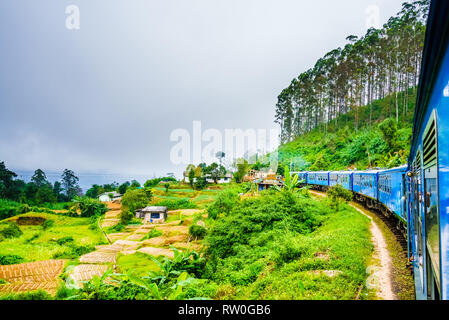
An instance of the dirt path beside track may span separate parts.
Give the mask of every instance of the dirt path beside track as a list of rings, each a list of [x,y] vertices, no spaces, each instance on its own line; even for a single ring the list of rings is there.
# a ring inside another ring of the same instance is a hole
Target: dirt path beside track
[[[372,237],[372,242],[374,246],[374,250],[371,262],[367,269],[367,273],[369,274],[366,284],[367,288],[375,291],[378,298],[384,300],[398,300],[398,299],[393,289],[393,276],[392,272],[393,266],[392,258],[388,249],[386,240],[380,228],[370,215],[353,203],[349,203],[352,207],[365,216],[370,219],[370,230]],[[327,196],[325,193],[309,190],[311,194],[322,198]]]

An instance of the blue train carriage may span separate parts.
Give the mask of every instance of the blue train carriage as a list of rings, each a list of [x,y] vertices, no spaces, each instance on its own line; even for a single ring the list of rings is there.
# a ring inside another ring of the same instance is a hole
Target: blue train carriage
[[[298,176],[298,180],[300,183],[301,184],[307,184],[307,172],[303,172],[305,171],[301,172],[292,172],[291,175],[294,176],[292,175],[296,175]]]
[[[413,129],[413,137],[410,154],[408,161],[410,184],[410,191],[409,198],[410,212],[409,221],[410,245],[412,249],[416,292],[417,299],[440,299],[449,300],[449,52],[448,48],[449,40],[449,1],[434,1],[431,4],[426,34],[415,115]]]
[[[390,212],[394,214],[398,218],[401,229],[406,231],[407,215],[407,208],[405,184],[407,171],[407,166],[402,166],[402,167],[381,171],[378,174],[378,200],[386,207],[381,209],[385,215],[389,216]]]
[[[353,192],[356,192],[355,196],[358,201],[364,201],[369,208],[374,208],[378,200],[378,170],[371,170],[367,171],[357,171],[353,172]]]
[[[333,171],[329,173],[329,186],[334,186],[338,184],[342,186],[346,189],[350,191],[354,191],[352,189],[352,178],[353,172],[345,171]]]
[[[307,175],[307,183],[311,185],[314,185],[324,187],[328,187],[329,185],[329,172],[327,171],[320,171],[318,172],[308,172]]]

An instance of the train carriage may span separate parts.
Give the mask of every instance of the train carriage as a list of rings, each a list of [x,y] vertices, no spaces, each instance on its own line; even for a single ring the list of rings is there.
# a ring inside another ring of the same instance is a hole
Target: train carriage
[[[410,246],[412,251],[417,299],[449,299],[449,52],[448,48],[449,38],[449,1],[432,1],[426,33],[417,103],[415,111],[412,143],[408,163],[410,182],[410,190],[408,200],[410,211],[409,220]]]
[[[378,200],[383,204],[402,221],[407,222],[406,197],[405,188],[404,184],[406,177],[407,169],[407,165],[402,167],[396,168],[378,172]]]
[[[292,172],[292,175],[296,174],[298,177],[298,182],[302,184],[307,184],[307,172]]]
[[[352,191],[352,177],[353,173],[351,172],[339,171],[329,172],[329,186],[334,186],[338,184],[342,186],[346,189],[350,191]]]
[[[373,200],[378,200],[378,172],[380,172],[376,170],[374,171],[357,171],[353,173],[353,191],[359,194],[367,197]]]
[[[322,186],[329,186],[329,172],[322,171],[320,172],[308,172],[307,177],[308,184]]]

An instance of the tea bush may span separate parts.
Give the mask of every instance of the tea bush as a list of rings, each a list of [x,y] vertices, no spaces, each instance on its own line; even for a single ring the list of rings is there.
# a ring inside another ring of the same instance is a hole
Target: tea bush
[[[23,233],[17,224],[12,222],[5,222],[0,224],[0,241],[3,239],[7,239],[20,237]]]
[[[16,255],[0,255],[0,265],[8,265],[19,264],[23,262],[24,260],[24,258],[20,256]]]

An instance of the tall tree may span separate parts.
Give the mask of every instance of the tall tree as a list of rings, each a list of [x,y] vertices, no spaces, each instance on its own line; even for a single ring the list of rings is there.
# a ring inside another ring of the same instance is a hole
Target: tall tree
[[[32,182],[39,188],[43,187],[44,186],[48,186],[49,184],[46,175],[43,170],[40,169],[36,169],[31,179],[31,183]]]
[[[369,105],[369,123],[373,121],[372,104],[375,100],[383,98],[388,95],[394,95],[393,107],[385,117],[394,116],[397,123],[408,114],[409,94],[409,89],[417,86],[420,72],[425,32],[425,25],[429,9],[430,0],[421,0],[408,3],[404,3],[400,12],[389,20],[381,29],[370,28],[363,37],[351,36],[347,38],[348,44],[341,48],[333,50],[317,61],[314,67],[304,72],[291,81],[290,85],[281,92],[276,103],[275,116],[275,121],[281,128],[281,143],[288,143],[298,136],[319,127],[326,133],[332,121],[336,126],[340,116],[350,112],[355,130],[360,127],[360,106]],[[347,121],[348,117],[342,117]]]
[[[14,180],[17,176],[17,174],[7,169],[5,164],[4,162],[0,162],[0,198],[11,198],[13,195],[11,191],[11,188],[14,182],[13,183]]]
[[[79,195],[82,191],[79,186],[78,183],[79,179],[72,170],[65,169],[62,175],[62,184],[65,195],[68,201],[71,201],[75,196]]]

